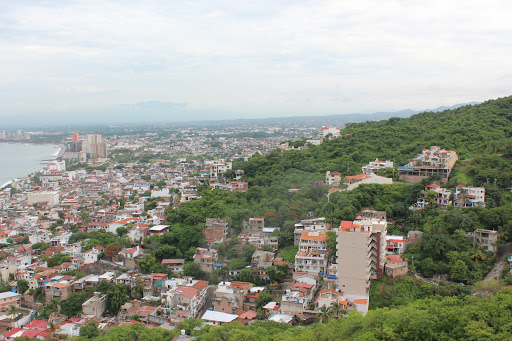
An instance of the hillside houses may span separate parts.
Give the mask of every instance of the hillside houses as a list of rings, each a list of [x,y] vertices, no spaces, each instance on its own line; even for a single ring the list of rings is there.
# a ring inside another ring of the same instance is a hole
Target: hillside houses
[[[428,149],[423,149],[421,154],[416,155],[413,159],[410,159],[407,165],[398,167],[398,176],[403,180],[416,183],[432,175],[439,175],[441,178],[443,183],[446,183],[454,165],[458,158],[458,154],[454,151],[442,149],[438,146],[433,146]]]

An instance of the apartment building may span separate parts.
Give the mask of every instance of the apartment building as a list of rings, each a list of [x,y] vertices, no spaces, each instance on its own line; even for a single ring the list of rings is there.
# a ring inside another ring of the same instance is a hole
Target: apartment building
[[[382,277],[385,263],[386,251],[386,244],[387,224],[385,212],[373,211],[364,211],[362,215],[357,217],[353,222],[349,221],[342,221],[337,234],[338,248],[337,256],[338,268],[338,288],[349,295],[369,295],[370,283],[370,279]]]
[[[206,218],[205,229],[203,230],[203,234],[205,238],[209,244],[215,244],[222,243],[226,239],[228,231],[226,219],[218,218]]]
[[[315,218],[302,220],[298,223],[294,225],[294,245],[297,246],[299,245],[299,241],[303,231],[309,231],[325,233],[331,228],[331,225],[327,223],[324,217],[319,218]]]
[[[422,153],[417,155],[412,159],[410,159],[407,165],[398,167],[398,173],[401,180],[416,183],[432,175],[437,175],[441,176],[443,182],[446,183],[454,165],[458,158],[458,154],[454,151],[441,149],[439,146],[433,146],[428,149],[423,149]]]
[[[230,162],[226,162],[223,160],[220,160],[216,161],[209,161],[205,162],[205,165],[209,168],[210,174],[210,181],[218,181],[225,172],[232,169],[232,163]]]
[[[163,259],[161,262],[162,267],[166,268],[170,271],[177,274],[183,273],[183,268],[185,263],[185,259]]]
[[[60,200],[58,191],[43,191],[39,192],[29,192],[27,195],[27,203],[28,205],[32,205],[38,203],[46,203],[51,207],[52,207],[59,204],[59,200]]]
[[[321,126],[323,127],[319,128],[319,134],[317,134],[323,138],[324,138],[330,135],[334,137],[339,137],[340,135],[340,128],[329,126]]]
[[[299,241],[299,249],[295,258],[295,272],[307,272],[316,275],[324,275],[327,267],[327,250],[326,246],[327,238],[327,234],[325,233],[307,231],[303,231]]]

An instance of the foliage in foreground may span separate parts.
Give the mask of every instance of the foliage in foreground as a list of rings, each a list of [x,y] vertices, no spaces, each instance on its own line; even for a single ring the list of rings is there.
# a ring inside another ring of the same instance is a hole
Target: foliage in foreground
[[[306,328],[296,327],[270,322],[258,322],[248,326],[243,326],[235,322],[221,327],[206,327],[197,333],[200,340],[312,340],[318,341],[329,340],[484,340],[506,340],[512,338],[512,291],[506,290],[491,298],[468,296],[463,298],[451,297],[440,299],[432,298],[419,300],[409,305],[394,309],[384,308],[371,311],[364,317],[357,313],[350,313],[348,318],[331,321],[325,324],[317,323]]]
[[[259,321],[247,326],[234,322],[220,327],[206,326],[200,330],[191,332],[201,340],[213,341],[266,340],[312,340],[317,341],[340,340],[501,340],[512,340],[512,291],[507,289],[490,298],[476,296],[432,298],[418,300],[408,305],[397,308],[382,308],[369,311],[366,317],[352,311],[346,319],[334,319],[325,324],[317,323],[305,328],[280,323]],[[78,341],[150,340],[155,341],[172,339],[177,333],[159,328],[149,329],[140,324],[136,324],[129,326],[112,328],[100,335],[86,333],[82,335],[95,335],[91,337],[79,336]]]

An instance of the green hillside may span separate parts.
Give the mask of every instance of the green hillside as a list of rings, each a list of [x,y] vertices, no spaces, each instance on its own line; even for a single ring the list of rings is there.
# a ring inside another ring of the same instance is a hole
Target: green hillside
[[[246,165],[239,164],[247,173],[249,179],[256,180],[258,175],[294,168],[310,172],[339,171],[345,173],[349,166],[349,174],[360,173],[360,167],[375,158],[394,161],[398,165],[404,164],[423,149],[432,145],[438,145],[445,149],[456,150],[460,159],[464,159],[491,154],[504,154],[509,158],[512,146],[512,96],[495,100],[491,100],[478,105],[468,106],[436,113],[428,112],[415,115],[408,118],[393,118],[382,121],[347,124],[341,133],[346,136],[328,141],[318,146],[312,146],[306,151],[273,152],[269,157],[254,157]]]
[[[328,341],[333,334],[337,340],[343,336],[348,339],[412,339],[492,339],[491,335],[499,335],[496,339],[510,338],[509,326],[501,322],[510,311],[510,307],[496,307],[501,299],[510,300],[510,293],[503,293],[497,298],[476,298],[471,294],[473,286],[478,284],[491,269],[495,259],[494,255],[471,243],[464,233],[480,228],[493,229],[500,232],[499,246],[512,240],[512,105],[512,96],[438,113],[423,113],[407,118],[393,118],[383,121],[351,124],[342,130],[343,136],[305,150],[283,152],[276,150],[267,155],[256,155],[247,162],[236,161],[232,169],[244,169],[244,180],[249,181],[249,191],[242,193],[211,191],[204,188],[200,191],[201,199],[181,205],[179,210],[170,209],[166,211],[168,222],[180,229],[192,226],[199,232],[206,217],[225,216],[236,230],[240,230],[243,221],[251,217],[265,217],[265,226],[280,226],[280,248],[289,247],[293,242],[293,224],[311,214],[324,217],[336,227],[341,220],[353,220],[359,210],[370,207],[377,210],[386,211],[390,220],[389,233],[404,234],[411,229],[424,231],[423,239],[409,247],[405,256],[414,259],[413,269],[425,276],[446,275],[453,281],[467,284],[463,291],[448,287],[431,288],[405,281],[382,286],[380,291],[373,288],[374,308],[365,318],[354,315],[343,321],[334,321],[326,325],[318,324],[304,329],[263,323],[247,327],[231,325],[199,333],[202,339],[222,340],[263,339],[318,339],[318,334]],[[446,186],[453,189],[458,183],[486,187],[486,207],[458,209],[441,209],[431,205],[422,211],[409,210],[423,187],[435,179],[426,179],[420,184],[397,183],[392,185],[363,185],[352,191],[336,192],[327,197],[328,186],[318,186],[318,180],[325,178],[325,170],[338,171],[350,175],[360,173],[363,165],[377,158],[394,161],[396,166],[404,164],[423,149],[435,145],[456,151],[460,157]],[[235,250],[231,261],[236,257],[237,264],[248,264]],[[504,277],[505,284],[512,285],[512,275]],[[480,316],[483,311],[488,311],[490,315]],[[425,300],[413,300],[424,297],[431,297]],[[224,250],[232,245],[218,247]]]

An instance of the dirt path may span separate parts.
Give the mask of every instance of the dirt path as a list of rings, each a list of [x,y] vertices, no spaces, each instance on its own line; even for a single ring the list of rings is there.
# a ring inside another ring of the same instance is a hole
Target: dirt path
[[[493,267],[488,274],[485,279],[489,279],[496,278],[499,272],[503,271],[504,267],[504,263],[508,254],[512,252],[512,243],[506,243],[501,253],[498,257]]]

